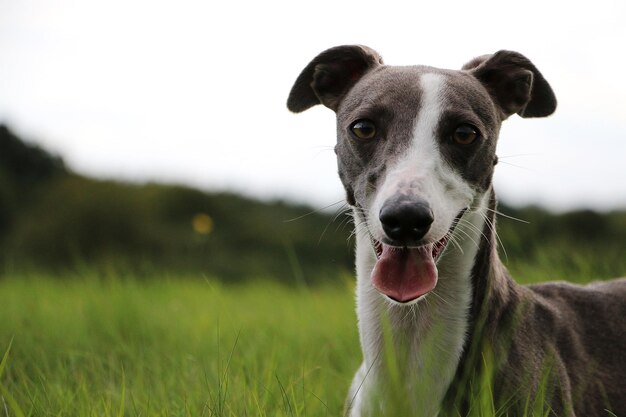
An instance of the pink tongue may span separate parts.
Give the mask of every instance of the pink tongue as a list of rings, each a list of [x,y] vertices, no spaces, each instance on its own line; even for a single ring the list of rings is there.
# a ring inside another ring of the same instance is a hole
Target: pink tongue
[[[428,245],[417,248],[395,248],[382,244],[382,253],[375,265],[371,276],[374,287],[382,293],[399,302],[407,302],[415,299],[431,291],[437,285],[438,272],[432,256],[432,245]]]

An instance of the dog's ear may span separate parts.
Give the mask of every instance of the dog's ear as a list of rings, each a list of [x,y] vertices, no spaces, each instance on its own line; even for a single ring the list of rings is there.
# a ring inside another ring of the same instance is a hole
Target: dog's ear
[[[341,101],[346,94],[366,72],[377,66],[382,65],[383,61],[379,54],[370,48],[358,45],[348,45],[331,48],[321,53],[310,62],[299,75],[292,88],[287,101],[287,108],[294,112],[301,112],[315,105],[322,104],[331,109],[336,111]]]
[[[462,69],[470,72],[482,83],[499,107],[504,118],[516,113],[525,118],[534,117],[543,117],[551,114],[555,111],[557,103],[554,93],[548,83],[532,62],[522,55],[516,52],[502,50],[492,55],[487,55],[476,58],[466,64]]]

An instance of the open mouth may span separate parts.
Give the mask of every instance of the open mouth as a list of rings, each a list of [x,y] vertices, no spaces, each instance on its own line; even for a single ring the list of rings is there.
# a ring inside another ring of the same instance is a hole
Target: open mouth
[[[423,247],[432,246],[431,255],[433,259],[436,263],[445,248],[456,225],[455,223],[450,229],[448,233],[441,239],[433,244],[422,245]],[[371,239],[374,247],[377,259],[380,259],[383,253],[383,243],[377,240],[372,237]],[[416,248],[400,247],[392,247],[393,249],[401,251],[402,250],[410,250]]]
[[[438,272],[436,264],[447,246],[454,229],[467,209],[463,209],[455,218],[450,228],[444,237],[433,243],[429,243],[416,247],[399,247],[388,245],[377,240],[371,236],[377,260],[371,276],[373,286],[380,292],[394,301],[405,304],[415,302],[433,290],[437,284]]]

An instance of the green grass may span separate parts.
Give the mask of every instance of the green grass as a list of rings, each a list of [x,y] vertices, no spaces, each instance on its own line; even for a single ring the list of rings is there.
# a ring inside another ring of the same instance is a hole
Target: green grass
[[[227,287],[210,280],[104,281],[85,279],[60,281],[42,278],[17,277],[0,281],[0,356],[11,346],[1,377],[0,415],[69,416],[339,416],[350,380],[360,361],[360,355],[351,288],[341,286],[297,291],[266,282]]]
[[[351,277],[338,278],[336,284],[309,288],[294,288],[268,282],[227,285],[215,280],[192,277],[159,277],[150,281],[141,281],[131,276],[98,277],[93,273],[61,279],[39,274],[10,276],[0,279],[0,384],[0,416],[197,416],[220,417],[340,416],[351,378],[361,362]],[[490,394],[491,380],[484,380],[472,388],[479,394],[472,405],[472,415],[484,417],[505,416],[507,410],[496,410]],[[529,281],[538,281],[538,271],[527,276]],[[527,415],[543,416],[546,412],[534,410]]]

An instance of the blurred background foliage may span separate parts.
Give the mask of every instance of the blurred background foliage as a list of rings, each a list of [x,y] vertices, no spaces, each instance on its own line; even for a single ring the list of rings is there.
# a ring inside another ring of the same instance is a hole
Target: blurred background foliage
[[[339,204],[326,211],[282,201],[260,201],[225,192],[205,192],[179,185],[135,184],[87,178],[69,170],[61,158],[19,138],[5,126],[0,126],[0,274],[44,270],[62,274],[82,268],[96,269],[103,272],[126,273],[148,278],[156,273],[194,273],[230,281],[239,281],[257,278],[270,278],[292,283],[313,283],[332,280],[350,275],[353,268],[352,226]],[[503,247],[502,258],[513,273],[528,281],[559,278],[579,280],[626,275],[626,210],[603,213],[587,210],[555,214],[538,207],[514,208],[501,203],[499,211],[520,221],[500,215],[498,228]]]

